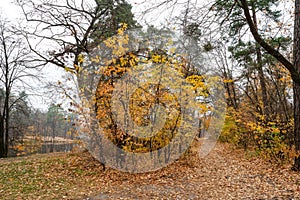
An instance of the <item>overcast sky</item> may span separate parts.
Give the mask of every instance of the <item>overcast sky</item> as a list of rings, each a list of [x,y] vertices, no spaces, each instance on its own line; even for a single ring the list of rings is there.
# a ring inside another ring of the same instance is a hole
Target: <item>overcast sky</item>
[[[19,17],[21,13],[21,12],[20,8],[19,8],[13,4],[11,0],[1,0],[0,6],[0,10],[1,14],[2,15],[10,19],[11,20],[13,20]]]

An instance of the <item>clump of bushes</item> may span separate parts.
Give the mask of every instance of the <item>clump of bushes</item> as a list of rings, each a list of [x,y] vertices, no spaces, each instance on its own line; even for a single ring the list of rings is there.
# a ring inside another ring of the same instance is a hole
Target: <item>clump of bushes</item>
[[[295,157],[295,154],[293,142],[293,120],[285,121],[279,116],[273,116],[268,119],[264,116],[258,114],[254,115],[249,113],[244,113],[237,111],[233,109],[228,109],[223,130],[219,138],[220,142],[226,142],[231,143],[235,146],[239,148],[243,148],[247,151],[255,152],[255,154],[263,157],[268,160],[272,162],[280,163],[284,163],[288,162]]]

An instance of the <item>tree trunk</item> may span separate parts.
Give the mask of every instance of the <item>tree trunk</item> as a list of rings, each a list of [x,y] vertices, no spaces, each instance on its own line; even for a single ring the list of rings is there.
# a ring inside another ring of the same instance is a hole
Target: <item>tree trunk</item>
[[[296,152],[299,152],[300,148],[300,85],[296,83],[295,82],[293,86],[294,92],[294,134],[295,146]],[[295,157],[295,162],[293,168],[294,170],[299,171],[300,171],[300,157],[299,155]]]
[[[258,43],[256,43],[257,65],[257,69],[259,77],[261,89],[262,95],[262,100],[263,106],[262,113],[266,116],[267,120],[269,115],[268,110],[268,100],[266,83],[263,70],[262,55],[261,49]],[[257,31],[258,31],[258,27],[256,13],[255,5],[256,4],[252,3],[252,14],[254,25]]]
[[[9,138],[9,131],[10,115],[9,101],[10,97],[10,89],[8,83],[7,85],[6,90],[5,105],[4,110],[5,108],[5,113],[4,117],[5,121],[5,129],[4,127],[5,131],[5,156],[6,158],[8,154]],[[9,74],[8,70],[8,66],[7,69],[7,74]],[[7,81],[8,82],[8,78]]]
[[[4,125],[4,121],[2,116],[0,116],[0,158],[7,157],[5,150],[5,138]]]
[[[296,153],[300,151],[300,83],[294,81],[293,87],[294,95],[294,135]],[[300,0],[295,0],[295,14],[294,35],[294,68],[298,71],[296,72],[300,73]],[[298,171],[300,171],[300,157],[299,155],[295,157],[294,169]]]
[[[257,47],[257,68],[259,76],[260,83],[262,95],[263,111],[264,116],[265,114],[266,119],[270,118],[269,117],[268,106],[268,99],[266,83],[264,74],[263,70],[262,61],[262,56],[260,47]]]

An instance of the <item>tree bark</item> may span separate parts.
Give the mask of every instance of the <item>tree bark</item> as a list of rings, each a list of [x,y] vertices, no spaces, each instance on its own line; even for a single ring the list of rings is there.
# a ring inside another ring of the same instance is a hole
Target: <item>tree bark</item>
[[[5,153],[4,157],[7,157],[8,155],[9,138],[9,131],[10,115],[9,102],[10,94],[10,90],[8,87],[6,90],[5,105],[4,104],[5,113],[4,117],[5,121],[5,127],[4,125],[5,133]]]
[[[261,47],[257,45],[256,49],[257,61],[257,69],[259,77],[261,89],[262,95],[263,111],[262,109],[263,115],[265,115],[267,119],[269,118],[268,107],[268,99],[266,83],[263,70],[262,56]],[[253,22],[256,29],[258,32],[258,27],[256,13],[256,9],[254,4],[252,1],[252,12]]]
[[[8,153],[9,131],[9,107],[10,89],[10,85],[11,87],[10,80],[9,61],[9,54],[7,44],[5,39],[4,32],[2,32],[2,42],[4,57],[4,62],[2,67],[4,67],[3,73],[5,84],[5,93],[2,117],[1,122],[1,126],[0,131],[2,132],[1,134],[3,141],[2,146],[3,144],[3,151],[1,155],[1,157],[7,157]]]
[[[0,158],[6,157],[5,148],[5,138],[4,127],[4,123],[3,116],[0,116]]]
[[[293,85],[294,97],[294,132],[295,148],[298,153],[300,150],[300,83],[294,81]],[[300,0],[295,0],[295,13],[294,34],[294,53],[293,51],[294,57],[294,68],[298,71],[296,72],[300,73]],[[299,155],[295,157],[294,170],[300,171],[300,155]]]

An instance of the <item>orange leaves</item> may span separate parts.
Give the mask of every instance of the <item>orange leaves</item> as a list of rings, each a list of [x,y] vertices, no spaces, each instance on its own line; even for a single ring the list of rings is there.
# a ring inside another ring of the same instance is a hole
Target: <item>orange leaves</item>
[[[23,145],[19,145],[15,146],[15,149],[18,151],[24,151],[25,150],[25,146]]]
[[[184,141],[189,137],[196,132],[189,123],[192,119],[193,110],[200,108],[202,112],[207,112],[209,108],[199,101],[194,97],[202,95],[207,97],[206,86],[204,82],[204,77],[195,74],[199,73],[194,65],[193,67],[186,58],[175,53],[175,49],[171,40],[158,49],[154,46],[144,47],[137,49],[134,47],[131,52],[126,48],[132,48],[126,32],[124,27],[119,30],[118,34],[104,42],[104,48],[108,53],[104,55],[104,58],[94,58],[101,61],[101,67],[98,66],[100,78],[98,85],[95,99],[97,124],[102,128],[96,133],[91,132],[91,134],[102,134],[116,146],[124,150],[131,152],[139,152],[143,153],[156,151],[168,145],[181,129],[186,129],[183,137],[173,142],[177,144]],[[189,119],[183,122],[183,113],[186,115],[190,114]],[[133,38],[133,46],[137,46],[134,42],[136,38]]]

